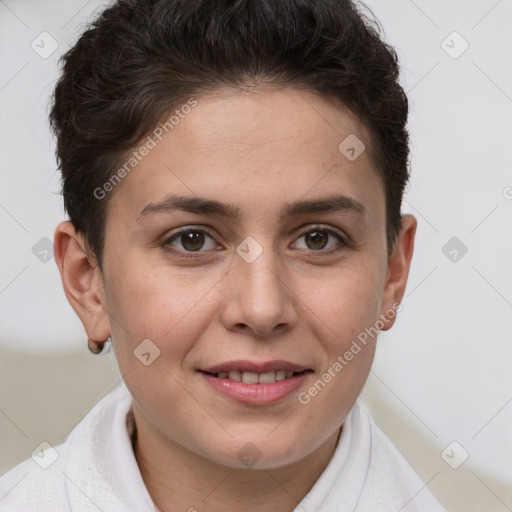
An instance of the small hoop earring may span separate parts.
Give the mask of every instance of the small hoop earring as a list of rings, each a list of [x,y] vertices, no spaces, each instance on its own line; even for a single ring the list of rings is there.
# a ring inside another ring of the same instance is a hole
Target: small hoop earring
[[[112,340],[110,335],[103,343],[88,339],[88,347],[89,351],[95,355],[103,355],[107,354],[112,351],[112,344],[111,342]]]

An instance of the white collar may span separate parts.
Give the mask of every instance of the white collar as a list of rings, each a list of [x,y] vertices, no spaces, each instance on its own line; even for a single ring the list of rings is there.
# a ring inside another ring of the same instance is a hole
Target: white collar
[[[139,512],[155,512],[155,508],[141,475],[133,451],[131,440],[133,429],[128,413],[131,409],[132,397],[122,379],[103,399],[98,402],[86,417],[69,436],[69,454],[72,459],[66,472],[66,484],[71,510],[88,510],[93,502],[100,510],[111,512],[125,512],[130,509]],[[78,467],[73,456],[75,447],[81,454],[80,459],[90,464]]]
[[[158,512],[144,483],[132,448],[132,437],[135,427],[132,409],[132,396],[122,380],[101,400],[94,407],[83,421],[72,432],[68,438],[71,457],[76,449],[82,452],[83,461],[90,461],[92,465],[84,467],[71,464],[66,469],[66,485],[72,510],[81,510],[87,505],[95,504],[102,510],[117,511],[136,510],[140,512]],[[342,482],[349,492],[343,493],[354,498],[346,502],[346,510],[351,511],[355,509],[359,493],[354,486],[361,489],[364,484],[368,464],[343,468],[355,458],[349,456],[353,450],[361,449],[361,445],[353,443],[353,416],[360,414],[357,401],[346,419],[335,453],[324,471],[308,494],[297,507],[297,510],[316,511],[327,495],[333,491],[333,487],[336,482],[336,495],[340,494],[339,484],[336,480],[336,476],[341,470],[350,477]],[[358,459],[362,456],[369,462],[369,453],[360,453]],[[363,445],[366,452],[370,449]]]
[[[378,503],[401,507],[407,500],[411,502],[404,511],[429,510],[433,512],[444,511],[392,444],[373,422],[364,404],[357,399],[347,416],[334,454],[323,472],[308,493],[296,508],[296,512],[335,512],[342,510],[348,512],[363,510],[367,512],[381,510]],[[159,512],[152,500],[142,478],[133,450],[131,436],[135,428],[131,413],[132,397],[124,382],[120,381],[89,413],[70,434],[66,442],[68,462],[63,461],[66,488],[71,510],[101,510],[111,512],[125,512],[130,509],[139,512]],[[418,497],[410,500],[416,493]]]

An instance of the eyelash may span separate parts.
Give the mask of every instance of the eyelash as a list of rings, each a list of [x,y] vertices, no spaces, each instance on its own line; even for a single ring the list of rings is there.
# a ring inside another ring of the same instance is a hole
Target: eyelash
[[[213,236],[209,230],[202,228],[187,227],[174,233],[163,242],[162,247],[165,251],[177,256],[187,258],[200,258],[203,251],[198,251],[194,252],[190,251],[182,251],[171,248],[169,244],[180,237],[183,233],[192,232],[200,232],[205,234],[214,239]],[[297,240],[309,233],[316,231],[324,231],[329,234],[334,235],[341,244],[341,246],[337,248],[328,250],[309,250],[307,254],[322,254],[329,255],[343,251],[350,245],[339,232],[321,225],[312,225],[306,230],[301,232],[296,240]]]

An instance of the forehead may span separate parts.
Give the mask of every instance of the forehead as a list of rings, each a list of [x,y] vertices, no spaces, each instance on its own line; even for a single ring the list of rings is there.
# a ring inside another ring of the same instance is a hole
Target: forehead
[[[361,203],[372,203],[376,208],[383,199],[383,185],[370,156],[371,142],[363,125],[348,109],[313,93],[291,89],[271,90],[260,89],[248,92],[224,88],[216,93],[195,97],[195,107],[172,112],[166,119],[174,113],[172,128],[161,139],[150,133],[152,148],[130,171],[118,185],[109,202],[109,209],[113,211],[121,209],[135,220],[147,205],[161,201],[170,193],[189,196],[199,196],[239,205],[240,209],[252,213],[271,210],[275,203],[278,215],[282,215],[283,203],[290,203],[300,198],[315,197],[337,193],[343,194]]]

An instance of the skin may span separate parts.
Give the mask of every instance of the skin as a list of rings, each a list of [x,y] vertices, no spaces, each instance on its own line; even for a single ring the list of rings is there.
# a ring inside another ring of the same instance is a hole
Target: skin
[[[236,358],[257,361],[284,359],[313,369],[298,392],[307,390],[351,345],[352,341],[403,298],[413,250],[416,220],[411,214],[402,217],[402,228],[390,257],[386,245],[385,189],[370,154],[371,142],[364,127],[347,109],[313,93],[289,89],[275,90],[260,88],[249,93],[225,89],[197,98],[199,104],[126,176],[109,197],[103,273],[80,235],[69,222],[61,222],[55,232],[55,256],[68,300],[81,319],[89,339],[102,342],[112,334],[115,355],[132,397],[138,436],[134,451],[144,481],[156,505],[163,511],[179,510],[222,511],[240,510],[240,503],[252,510],[293,510],[318,479],[333,454],[344,420],[367,379],[375,352],[375,337],[306,405],[299,404],[296,392],[277,403],[263,406],[243,405],[215,392],[196,370]],[[170,193],[203,197],[238,206],[242,217],[237,220],[180,211],[163,212],[138,218],[146,204],[159,202]],[[349,209],[278,219],[282,206],[297,200],[324,199],[334,193],[346,195],[364,205],[364,214]],[[366,144],[366,150],[352,163],[337,148],[352,133]],[[146,367],[133,354],[143,339],[149,339],[160,349],[160,356]],[[178,228],[211,229],[196,246],[179,237],[165,246],[166,241]],[[264,251],[253,263],[247,263],[235,250],[250,235]],[[248,443],[254,444],[261,458],[253,467],[244,466],[236,454]],[[310,235],[318,229],[331,229],[343,236],[346,244],[324,230],[319,241]],[[164,251],[169,245],[181,254],[196,255],[191,259]],[[395,320],[389,317],[382,330],[390,329]]]

